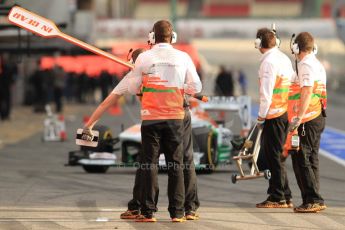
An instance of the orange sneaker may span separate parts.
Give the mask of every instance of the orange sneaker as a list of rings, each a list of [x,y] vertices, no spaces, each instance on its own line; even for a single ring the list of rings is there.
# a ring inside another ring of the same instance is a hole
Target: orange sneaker
[[[320,210],[320,205],[317,203],[306,203],[308,204],[303,204],[295,208],[294,207],[294,212],[299,213],[316,213],[320,211],[321,209]]]
[[[323,203],[319,203],[318,202],[320,211],[324,210],[328,207]]]
[[[292,199],[288,199],[290,200],[286,200],[286,205],[287,203],[288,208],[294,208],[294,203],[293,205]]]
[[[126,212],[122,213],[121,212],[120,218],[123,219],[136,219],[139,215],[139,210],[127,210]]]
[[[285,201],[278,202],[268,201],[270,200],[266,200],[262,202],[257,204],[256,205],[257,208],[288,208],[288,206]]]
[[[140,215],[136,218],[135,222],[145,222],[150,223],[157,222],[157,219],[152,216],[148,216]]]
[[[185,222],[186,220],[186,218],[184,217],[179,218],[175,217],[176,218],[172,218],[171,221],[176,223],[181,222]]]
[[[199,215],[195,212],[193,211],[189,211],[191,212],[186,212],[185,216],[186,220],[198,220],[199,219]]]

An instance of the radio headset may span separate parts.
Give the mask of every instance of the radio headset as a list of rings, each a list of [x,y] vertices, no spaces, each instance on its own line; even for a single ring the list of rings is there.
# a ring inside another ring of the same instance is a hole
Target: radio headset
[[[155,33],[156,32],[152,31],[148,34],[148,39],[149,39],[148,41],[149,45],[154,45],[155,43]],[[172,32],[171,43],[173,44],[177,42],[177,33],[173,31]]]
[[[276,47],[280,48],[279,47],[281,42],[278,36],[277,35],[275,25],[275,23],[272,23],[271,27],[271,31],[274,35],[276,39]],[[263,48],[262,47],[262,37],[258,37],[260,38],[256,38],[254,42],[256,50],[257,49]]]
[[[126,57],[127,61],[128,61],[133,64],[134,64],[134,62],[131,56],[132,56],[133,50],[133,48],[130,48],[129,52],[128,50],[127,59]]]
[[[281,41],[278,36],[276,32],[275,22],[274,24],[273,22],[271,26],[271,30],[274,34],[276,39],[276,47],[278,47],[279,49],[281,42]]]
[[[299,47],[297,43],[296,44],[294,40],[295,34],[296,33],[293,33],[290,40],[290,47],[292,54],[296,55],[299,54]],[[295,66],[297,77],[298,75],[298,67],[297,62],[298,64],[297,57],[295,57]]]
[[[297,55],[300,53],[300,49],[298,43],[297,44],[294,39],[295,35],[295,34],[296,33],[292,34],[290,41],[290,47],[292,54]],[[317,45],[314,42],[313,49],[313,53],[316,55],[318,51]],[[295,58],[295,62],[296,70],[297,75],[298,75],[297,60],[297,58]]]
[[[290,47],[293,55],[294,54],[296,55],[300,53],[300,51],[298,43],[295,42],[295,40],[293,40],[295,36],[295,34],[292,34],[292,36],[290,42]],[[313,49],[313,53],[316,55],[318,51],[318,48],[316,44],[314,42]]]

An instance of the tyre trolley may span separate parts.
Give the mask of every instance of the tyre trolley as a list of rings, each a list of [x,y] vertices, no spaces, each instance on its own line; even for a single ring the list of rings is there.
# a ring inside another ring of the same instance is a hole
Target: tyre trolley
[[[240,150],[237,156],[234,156],[233,159],[235,161],[238,168],[239,174],[232,174],[232,183],[236,183],[239,180],[246,180],[258,178],[263,177],[268,180],[271,178],[270,170],[267,169],[263,171],[260,171],[257,164],[257,161],[260,150],[260,144],[262,129],[257,127],[257,125],[255,125],[246,139],[243,139],[240,144],[232,142],[234,148]],[[245,172],[242,167],[244,161],[249,163],[250,168],[249,172]],[[256,138],[252,135],[257,131]],[[255,139],[255,143],[253,143],[253,139]],[[254,144],[254,149],[253,147]]]

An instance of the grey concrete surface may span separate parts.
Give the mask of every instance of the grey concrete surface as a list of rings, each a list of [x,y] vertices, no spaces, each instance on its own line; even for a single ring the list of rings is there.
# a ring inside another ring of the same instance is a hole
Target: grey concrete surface
[[[73,136],[76,129],[81,124],[82,114],[78,113],[75,120],[67,120],[67,128],[69,140],[65,142],[42,142],[40,132],[17,143],[7,145],[0,150],[0,229],[171,229],[175,228],[184,229],[343,229],[345,225],[345,199],[343,195],[345,182],[343,176],[345,171],[343,167],[325,158],[321,158],[321,191],[329,208],[323,212],[315,214],[296,214],[290,209],[256,209],[254,204],[260,202],[266,198],[267,181],[263,178],[250,181],[241,181],[236,184],[231,184],[231,175],[236,172],[235,165],[220,166],[214,174],[198,174],[198,184],[201,207],[199,211],[202,219],[180,224],[171,223],[167,210],[168,201],[166,193],[167,175],[163,173],[159,175],[160,193],[158,219],[158,223],[136,223],[132,221],[126,221],[119,218],[120,213],[126,210],[126,203],[131,198],[131,194],[135,172],[134,168],[112,168],[105,174],[87,174],[79,167],[65,167],[68,151],[79,148],[74,144]],[[123,110],[123,115],[116,117],[105,116],[100,123],[111,126],[114,134],[119,133],[122,122],[127,126],[136,121],[138,112],[138,107],[127,106]],[[290,161],[288,161],[288,172],[296,206],[301,203],[301,198],[291,168]],[[87,105],[84,110],[88,112],[93,108]],[[128,120],[128,114],[133,117]]]
[[[30,135],[24,136],[12,135],[12,141],[5,144],[0,150],[0,229],[140,229],[278,229],[345,229],[345,199],[344,195],[345,185],[345,168],[324,157],[320,157],[321,179],[321,192],[328,206],[325,211],[315,214],[298,214],[289,209],[255,209],[255,204],[262,201],[266,198],[267,181],[263,178],[249,181],[241,181],[236,184],[231,184],[231,175],[237,172],[235,165],[220,166],[214,174],[198,174],[198,188],[201,205],[199,212],[201,219],[197,221],[189,221],[185,223],[175,224],[170,222],[167,210],[168,202],[166,192],[167,174],[159,174],[160,194],[157,217],[159,222],[152,224],[121,220],[119,214],[126,210],[126,205],[131,196],[135,172],[134,168],[112,168],[105,174],[86,174],[81,167],[64,167],[69,151],[78,149],[73,140],[76,129],[81,126],[83,115],[89,114],[96,106],[81,106],[66,117],[67,121],[68,142],[41,142],[41,135],[43,117],[31,117],[31,112],[25,117],[26,121],[12,121],[6,124],[0,124],[0,132],[5,133],[15,130],[25,130]],[[208,58],[212,64],[219,64],[225,61],[236,67],[244,67],[250,80],[250,93],[255,101],[256,89],[257,54],[225,50],[221,51],[201,49],[202,54]],[[120,132],[122,123],[126,127],[139,121],[138,112],[138,107],[124,106],[122,115],[117,117],[105,116],[100,123],[108,125],[115,135]],[[341,120],[345,116],[344,107],[338,104],[330,103],[327,124],[345,131],[345,123]],[[298,206],[301,202],[300,193],[295,180],[290,160],[288,160],[288,174],[293,194],[294,204]],[[204,81],[204,92],[210,93],[214,79],[210,74]],[[30,131],[26,129],[27,124],[31,124],[36,128]]]

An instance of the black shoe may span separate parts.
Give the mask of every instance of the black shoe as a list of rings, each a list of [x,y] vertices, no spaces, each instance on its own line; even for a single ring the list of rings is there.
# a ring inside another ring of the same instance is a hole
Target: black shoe
[[[308,204],[303,204],[295,208],[294,207],[294,212],[299,213],[316,213],[320,211],[321,209],[319,204],[317,203],[306,203]]]
[[[281,201],[277,202],[273,201],[266,200],[262,202],[257,204],[256,205],[257,208],[288,208],[288,206],[285,200],[283,201]]]
[[[139,216],[140,212],[139,210],[127,210],[126,212],[122,213],[121,212],[120,218],[123,219],[135,219]]]
[[[320,207],[320,211],[324,210],[328,207],[323,203],[318,203],[319,207]]]
[[[187,211],[185,214],[185,219],[188,220],[197,220],[199,219],[199,215],[194,211]]]
[[[140,215],[136,218],[135,222],[146,222],[150,223],[157,222],[157,219],[152,215],[154,214],[149,214],[151,215]]]
[[[290,208],[294,208],[294,203],[293,205],[292,199],[288,199],[287,198],[286,203],[289,209]]]

